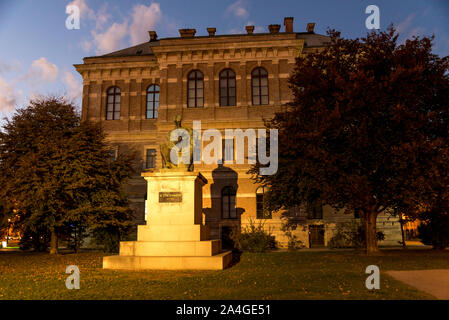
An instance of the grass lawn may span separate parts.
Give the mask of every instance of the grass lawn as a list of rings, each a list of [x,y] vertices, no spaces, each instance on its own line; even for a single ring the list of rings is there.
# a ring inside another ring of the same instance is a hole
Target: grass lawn
[[[432,299],[433,297],[386,276],[382,271],[391,270],[449,269],[449,251],[437,252],[426,250],[385,250],[381,256],[369,257],[357,252],[349,251],[313,252],[273,252],[260,254],[244,253],[241,257],[239,263],[228,269],[221,271],[127,271],[102,270],[102,252],[87,252],[54,256],[38,253],[0,252],[0,299]],[[379,266],[381,273],[381,290],[366,290],[365,285],[365,268],[371,264]],[[81,290],[68,290],[65,286],[65,270],[68,265],[76,265],[80,268]]]

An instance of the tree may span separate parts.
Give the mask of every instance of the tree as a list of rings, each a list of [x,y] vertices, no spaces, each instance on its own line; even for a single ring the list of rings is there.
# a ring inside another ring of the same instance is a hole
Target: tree
[[[448,148],[442,148],[440,147],[435,149],[438,153],[438,157],[435,158],[432,164],[434,166],[427,170],[427,188],[420,193],[419,206],[409,208],[405,208],[411,217],[416,217],[421,221],[421,225],[418,227],[419,235],[423,243],[432,245],[434,249],[444,249],[449,246],[449,164],[449,155]]]
[[[75,226],[79,230],[90,227],[94,230],[113,226],[114,230],[123,231],[128,225],[131,218],[131,213],[121,188],[122,184],[132,171],[131,164],[133,155],[129,156],[122,155],[115,161],[111,163],[104,135],[99,125],[86,122],[80,123],[80,118],[73,105],[58,96],[32,100],[27,108],[17,110],[11,120],[7,120],[0,134],[0,168],[2,172],[0,179],[3,187],[0,191],[0,198],[5,207],[4,212],[16,211],[25,234],[37,241],[41,238],[45,240],[50,234],[50,253],[58,253],[58,237],[63,234],[70,234]]]
[[[370,33],[363,39],[342,39],[339,32],[329,30],[330,45],[320,52],[298,58],[290,82],[294,98],[285,111],[276,114],[274,118],[267,122],[267,126],[279,130],[279,168],[276,174],[269,176],[257,175],[259,165],[255,165],[250,171],[258,182],[269,187],[267,203],[272,210],[287,209],[301,204],[317,201],[348,212],[358,211],[365,222],[367,253],[377,253],[376,222],[378,214],[387,211],[413,213],[424,195],[435,194],[429,172],[437,176],[439,171],[435,163],[441,163],[448,150],[449,82],[448,75],[449,57],[441,58],[431,53],[433,38],[412,38],[399,46],[394,28],[390,27],[387,31]]]

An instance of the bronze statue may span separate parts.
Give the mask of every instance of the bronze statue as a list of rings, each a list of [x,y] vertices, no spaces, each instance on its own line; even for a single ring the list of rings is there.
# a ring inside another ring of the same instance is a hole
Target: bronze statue
[[[193,163],[193,132],[192,128],[182,127],[181,122],[182,120],[180,115],[177,115],[174,119],[175,129],[169,131],[168,136],[168,142],[161,145],[160,150],[162,161],[162,168],[169,169],[183,169],[187,171],[193,171],[194,168]],[[187,131],[190,138],[190,160],[188,164],[181,162],[181,156],[179,150],[178,155],[179,163],[176,165],[170,161],[170,153],[173,148],[177,148],[176,145],[177,144],[187,137],[179,136],[178,141],[174,142],[170,140],[171,132],[177,129],[183,129]]]

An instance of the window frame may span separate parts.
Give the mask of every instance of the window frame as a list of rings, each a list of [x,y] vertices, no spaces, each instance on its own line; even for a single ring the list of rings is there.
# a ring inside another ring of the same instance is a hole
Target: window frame
[[[256,189],[256,219],[272,219],[272,212],[268,211],[265,207],[264,202],[264,196],[266,189],[265,187],[261,186]],[[262,204],[262,212],[260,212],[260,204]],[[262,200],[260,201],[259,199],[261,196]],[[259,190],[262,190],[262,192],[259,192]]]
[[[157,154],[157,150],[152,148],[147,148],[145,151],[145,169],[155,169],[156,167]],[[153,156],[153,165],[155,166],[149,166],[149,160],[151,156],[150,157],[149,151],[153,151],[151,155]]]
[[[223,187],[221,191],[221,215],[222,219],[237,219],[236,200],[236,189],[232,186],[227,186]],[[228,209],[227,216],[225,216],[225,212],[224,203],[225,197],[227,197],[227,201]],[[234,197],[234,201],[232,201],[232,197]],[[231,213],[234,213],[234,216],[231,215]],[[230,191],[229,192],[225,194],[226,191]],[[234,205],[234,208],[232,208],[232,205]]]
[[[120,120],[121,112],[121,89],[117,86],[112,86],[107,89],[106,94],[106,113],[105,120]],[[112,103],[109,102],[109,97],[112,96]],[[118,95],[120,99],[117,103],[116,98]],[[109,118],[108,115],[111,114],[112,112],[112,118]],[[116,112],[120,115],[116,118]],[[112,107],[112,111],[110,111],[111,105]],[[113,90],[112,92],[110,91]],[[117,107],[118,104],[118,109]]]
[[[158,117],[158,113],[160,98],[160,86],[157,84],[152,84],[148,86],[146,93],[146,111],[145,118],[148,119],[157,119]],[[149,117],[148,114],[150,110],[149,105],[150,101],[152,104],[152,117]],[[151,95],[152,97],[152,101],[148,100]],[[156,93],[158,98],[156,99]],[[156,105],[157,102],[157,107]]]
[[[323,206],[321,202],[315,201],[317,202],[306,204],[307,219],[310,220],[322,220],[323,218]]]
[[[219,74],[219,105],[220,107],[229,106],[236,106],[237,104],[236,98],[237,96],[236,73],[231,68],[227,68],[222,70]],[[230,80],[234,80],[234,86],[232,87],[231,88],[229,84]],[[234,96],[230,96],[230,89],[234,89]],[[222,80],[226,80],[226,86],[222,87]],[[222,88],[226,90],[226,94],[224,97],[222,94]],[[231,98],[234,98],[234,102],[233,104],[229,103]],[[226,102],[225,104],[221,103],[223,98],[227,101]],[[233,76],[229,76],[229,72],[232,72]],[[226,75],[223,74],[226,73]]]
[[[234,138],[229,138],[223,137],[222,140],[222,146],[221,163],[224,164],[232,164],[235,160],[235,142]],[[226,140],[231,140],[232,142],[232,151],[230,155],[232,157],[229,159],[226,158]]]
[[[252,104],[253,106],[260,105],[269,105],[269,81],[268,72],[265,68],[261,67],[257,67],[252,70],[251,75],[251,84]],[[262,95],[262,88],[264,88],[266,87],[267,91],[267,95]],[[262,78],[266,78],[266,86],[263,86],[262,85]],[[259,90],[258,96],[254,94],[254,89],[256,88],[260,89]],[[266,97],[267,103],[262,103],[262,98],[263,98]],[[255,103],[255,97],[259,98],[259,103]],[[257,86],[254,85],[254,80],[257,79]],[[262,71],[266,74],[261,75],[261,71]]]
[[[199,108],[204,107],[204,75],[200,70],[196,69],[191,71],[190,71],[187,76],[187,107],[190,108]],[[194,88],[190,88],[190,82],[194,80]],[[194,97],[191,97],[190,89],[194,89]],[[202,92],[202,97],[198,97],[199,88]],[[202,87],[198,88],[198,84],[200,80],[202,83]],[[194,104],[192,105],[191,106],[190,102],[192,98],[194,100]],[[200,98],[201,100],[201,105],[198,104]],[[195,77],[191,78],[191,76],[193,73]]]

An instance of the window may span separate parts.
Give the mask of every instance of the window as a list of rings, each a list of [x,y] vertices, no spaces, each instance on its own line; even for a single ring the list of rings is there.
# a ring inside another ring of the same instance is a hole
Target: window
[[[151,168],[155,168],[156,166],[156,150],[154,149],[147,149],[146,152],[146,167],[147,169]]]
[[[253,105],[268,105],[269,101],[268,88],[268,74],[266,70],[260,67],[253,70],[251,74],[252,82],[252,97]]]
[[[236,106],[236,77],[234,72],[230,69],[226,69],[221,72],[219,77],[220,85],[219,83],[220,91],[220,106]]]
[[[307,212],[307,218],[310,219],[322,219],[323,217],[323,211],[322,204],[319,202],[312,202],[314,203],[307,204],[306,210]]]
[[[108,150],[107,149],[108,155],[109,162],[110,160],[111,162],[116,160],[116,150],[112,149]]]
[[[108,89],[107,94],[107,105],[106,120],[119,120],[120,118],[121,93],[120,88],[116,87],[112,87]]]
[[[188,107],[203,107],[204,103],[204,89],[203,80],[204,78],[202,73],[197,70],[193,70],[195,71],[190,72],[188,76]]]
[[[256,139],[256,143],[255,150],[257,158],[256,162],[259,163],[260,163],[260,156],[265,157],[269,157],[270,155],[270,138],[269,134],[267,134],[264,140],[261,136]],[[269,165],[270,164],[265,164],[267,165],[262,165],[262,167]],[[265,145],[265,150],[263,150],[263,149],[264,143]],[[264,142],[265,139],[265,143]]]
[[[222,163],[224,163],[224,161],[233,161],[234,159],[234,140],[232,139],[222,139],[222,159],[223,159]]]
[[[149,119],[154,119],[158,118],[159,97],[159,86],[157,85],[150,85],[147,90],[147,99],[146,114],[146,118]]]
[[[257,211],[256,215],[257,219],[271,219],[272,217],[271,213],[266,207],[264,200],[265,187],[261,187],[256,190],[256,207]]]
[[[237,218],[236,207],[236,192],[234,188],[230,186],[227,186],[222,189],[222,217],[225,219],[232,219]]]

